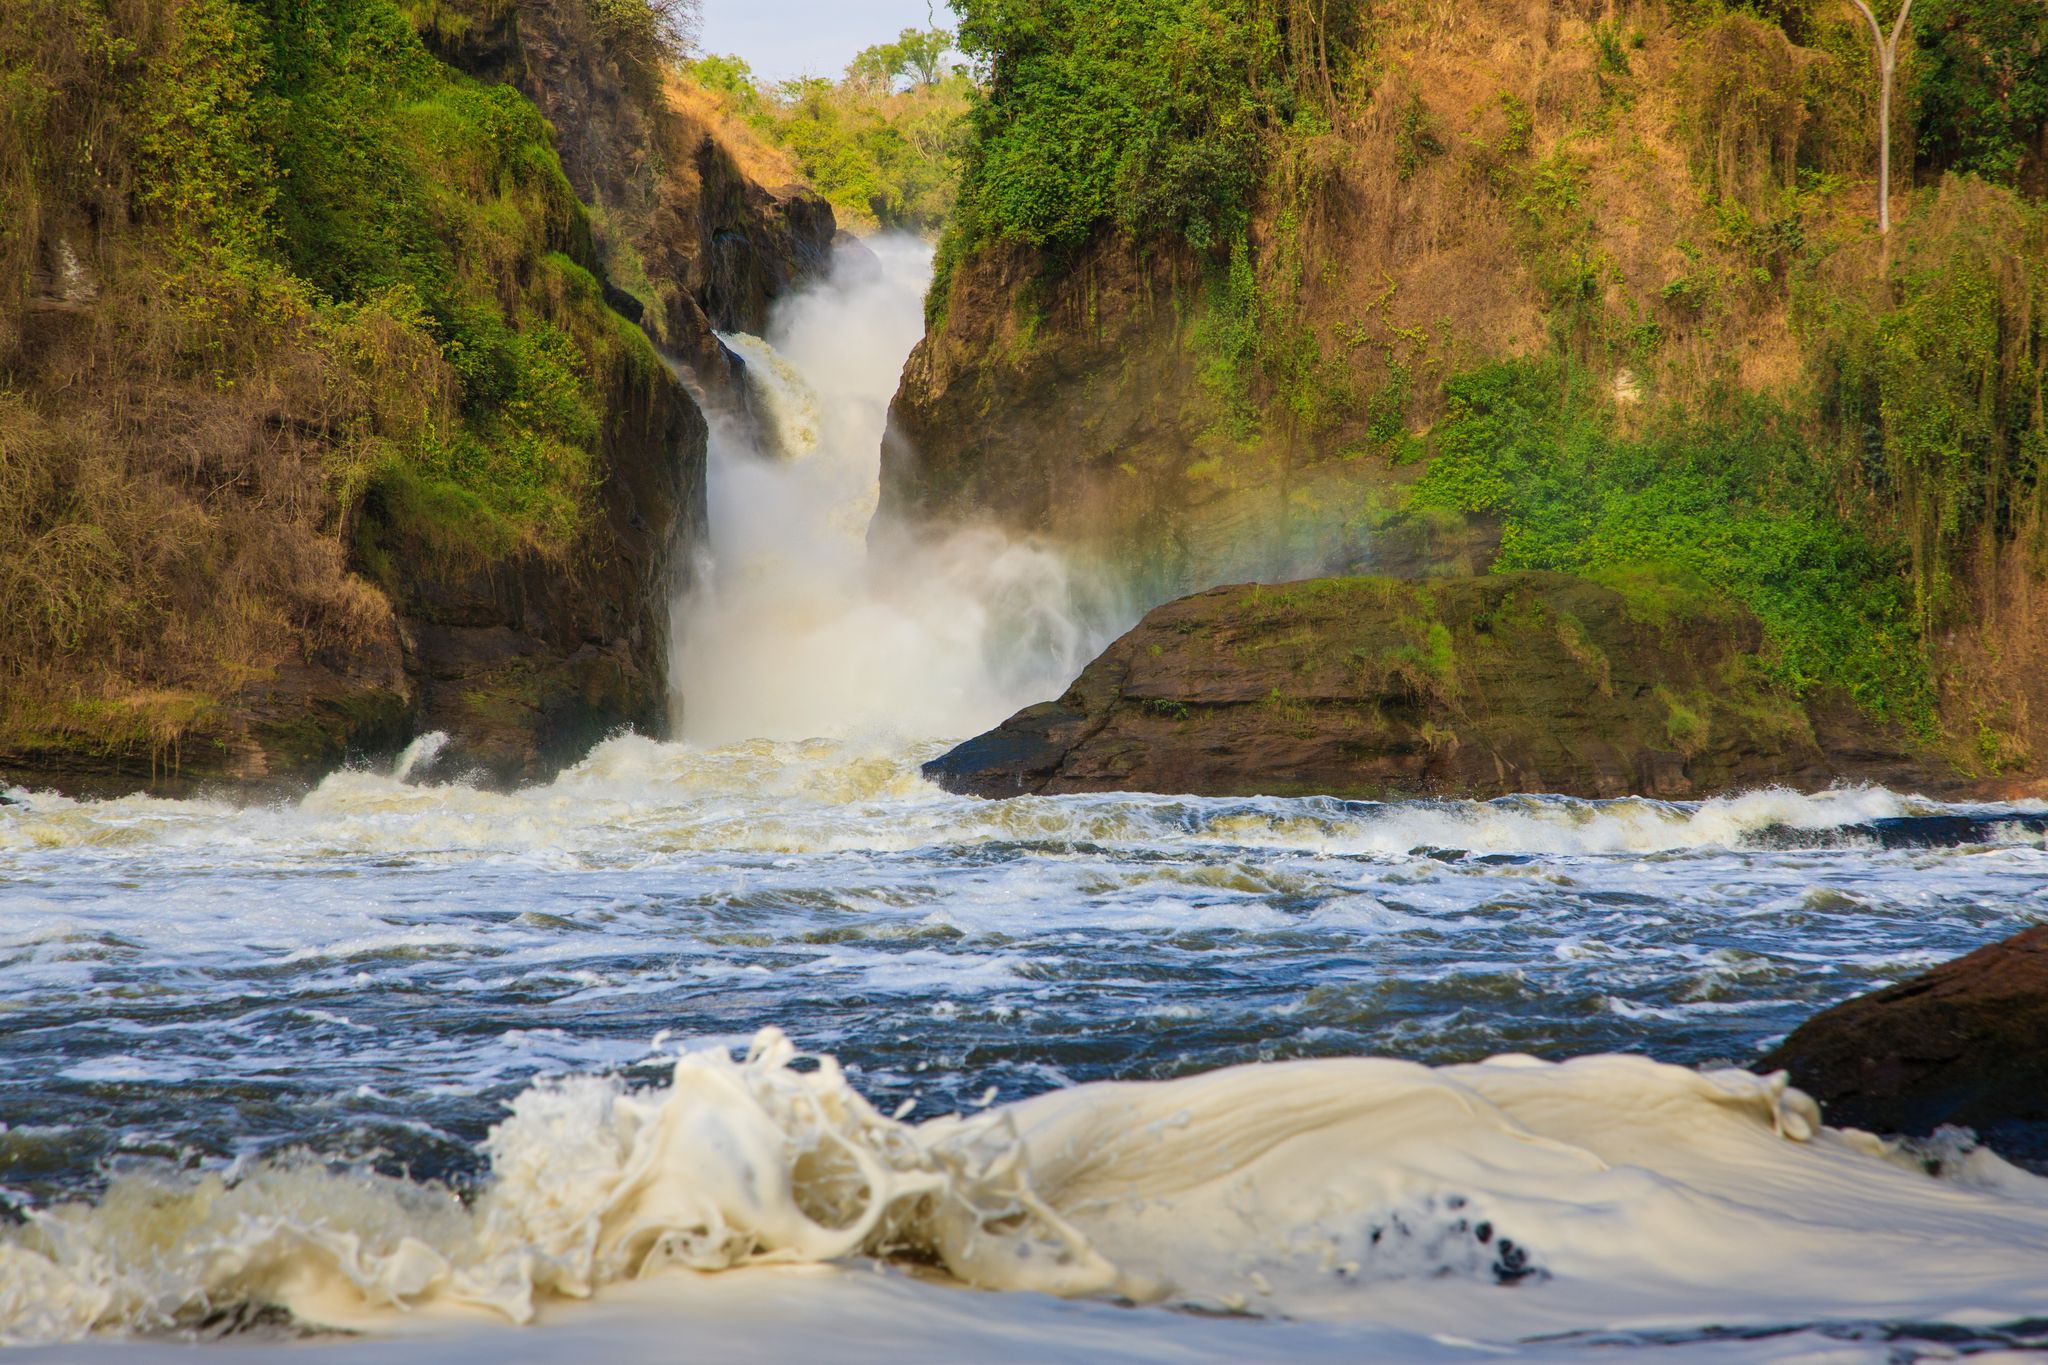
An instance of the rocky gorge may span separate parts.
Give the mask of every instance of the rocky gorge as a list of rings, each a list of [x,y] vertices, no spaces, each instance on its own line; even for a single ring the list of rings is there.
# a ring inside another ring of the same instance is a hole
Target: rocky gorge
[[[659,55],[585,5],[534,0],[513,6],[438,4],[413,29],[382,4],[337,4],[273,29],[227,5],[173,4],[155,29],[54,2],[8,17],[0,47],[12,70],[40,71],[52,94],[7,126],[29,174],[11,181],[7,264],[23,268],[5,305],[0,443],[13,540],[0,591],[13,634],[0,649],[0,772],[10,782],[85,793],[210,788],[287,792],[356,757],[393,753],[413,734],[445,730],[451,763],[503,783],[545,776],[623,725],[659,732],[667,722],[669,606],[703,533],[706,423],[702,410],[741,400],[714,329],[760,329],[772,301],[823,271],[836,229],[830,207],[804,187],[756,182],[714,124],[687,109]],[[160,113],[160,84],[192,66],[219,84],[217,115]],[[184,190],[177,201],[127,188],[138,175]],[[201,182],[246,163],[269,181]]]

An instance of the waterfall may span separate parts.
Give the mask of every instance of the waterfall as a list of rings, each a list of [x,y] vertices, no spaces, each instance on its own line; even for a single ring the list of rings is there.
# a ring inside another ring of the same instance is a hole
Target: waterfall
[[[1112,592],[1078,574],[1050,549],[978,527],[933,537],[868,537],[877,504],[881,437],[902,364],[922,333],[922,297],[932,269],[930,247],[911,238],[887,237],[841,252],[830,278],[779,305],[764,337],[728,335],[724,342],[746,362],[753,422],[716,421],[709,451],[710,546],[692,587],[676,601],[672,666],[678,735],[697,744],[820,737],[918,740],[961,737],[989,727],[1022,705],[1054,696],[1128,619]]]

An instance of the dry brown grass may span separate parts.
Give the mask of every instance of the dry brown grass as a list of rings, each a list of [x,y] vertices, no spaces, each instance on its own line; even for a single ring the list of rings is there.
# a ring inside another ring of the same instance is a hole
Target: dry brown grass
[[[1781,278],[1727,231],[1715,204],[1740,205],[1762,223],[1781,210],[1797,154],[1851,171],[1862,165],[1861,109],[1827,54],[1794,47],[1778,29],[1736,14],[1689,33],[1661,7],[1499,1],[1467,6],[1417,6],[1381,27],[1374,88],[1341,108],[1337,133],[1288,146],[1253,225],[1258,257],[1316,263],[1298,294],[1299,318],[1329,345],[1347,347],[1352,386],[1363,401],[1388,381],[1390,359],[1406,364],[1416,385],[1409,421],[1420,427],[1440,408],[1440,380],[1482,358],[1530,353],[1555,343],[1561,309],[1544,285],[1563,265],[1579,262],[1596,283],[1567,340],[1584,364],[1648,397],[1683,399],[1729,381],[1752,390],[1788,390],[1806,369]],[[1564,210],[1532,210],[1532,174],[1544,164],[1574,167],[1577,203]],[[1862,186],[1850,183],[1832,197],[1802,201],[1815,231],[1860,224]],[[1627,46],[1627,73],[1603,69],[1596,31],[1603,24]],[[1318,438],[1324,456],[1353,446],[1365,424],[1363,412]],[[1414,156],[1412,108],[1421,108],[1437,153]],[[1509,110],[1528,119],[1526,145],[1517,147]],[[1665,289],[1689,275],[1703,282],[1696,296]],[[1815,119],[1801,91],[1821,90]]]
[[[735,113],[728,97],[673,71],[664,81],[664,96],[670,108],[690,124],[716,140],[747,177],[767,187],[781,187],[802,182],[801,172],[787,151],[770,142]]]

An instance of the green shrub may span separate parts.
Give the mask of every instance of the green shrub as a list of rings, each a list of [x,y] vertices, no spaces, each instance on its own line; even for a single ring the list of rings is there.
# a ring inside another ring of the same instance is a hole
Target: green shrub
[[[2048,125],[2048,7],[2039,0],[1920,0],[1912,15],[1915,53],[1913,93],[1917,104],[1915,152],[1921,165],[1931,171],[1968,171],[2005,185],[2028,184],[2034,194],[2048,193],[2048,144],[2042,140]]]
[[[1903,549],[1880,535],[1851,527],[1836,513],[1830,481],[1786,413],[1764,399],[1729,397],[1705,405],[1697,415],[1670,415],[1641,437],[1619,436],[1592,397],[1587,379],[1567,364],[1528,360],[1491,363],[1456,378],[1447,386],[1448,411],[1432,433],[1434,460],[1415,490],[1414,504],[1497,516],[1504,532],[1497,569],[1549,569],[1605,576],[1643,568],[1695,578],[1745,603],[1765,623],[1774,675],[1796,689],[1838,685],[1872,714],[1928,729],[1933,706],[1911,604],[1911,585]]]
[[[1395,163],[1397,178],[1404,182],[1412,178],[1416,171],[1443,153],[1444,146],[1437,130],[1437,122],[1424,105],[1419,94],[1412,94],[1403,109],[1395,131]]]
[[[1259,109],[1250,74],[1255,54],[1248,0],[966,0],[961,9],[961,48],[989,65],[988,91],[970,116],[975,142],[964,191],[974,201],[977,231],[1057,248],[1078,246],[1101,223],[1112,222],[1139,238],[1178,232],[1202,247],[1230,238],[1254,186]]]

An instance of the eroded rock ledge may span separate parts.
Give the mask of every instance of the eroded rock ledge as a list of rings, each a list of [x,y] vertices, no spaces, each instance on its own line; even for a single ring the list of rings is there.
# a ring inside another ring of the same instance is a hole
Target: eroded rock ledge
[[[1695,586],[1647,578],[1598,583],[1562,574],[1518,573],[1417,581],[1351,577],[1216,588],[1160,606],[1101,655],[1060,699],[1032,707],[925,766],[926,775],[954,792],[986,796],[1119,790],[1208,795],[1323,794],[1362,799],[1495,796],[1529,790],[1600,798],[1634,794],[1681,799],[1769,783],[1807,789],[1860,780],[1938,793],[1959,786],[1955,770],[1836,697],[1795,698],[1769,681],[1761,662],[1762,628],[1748,611]]]

